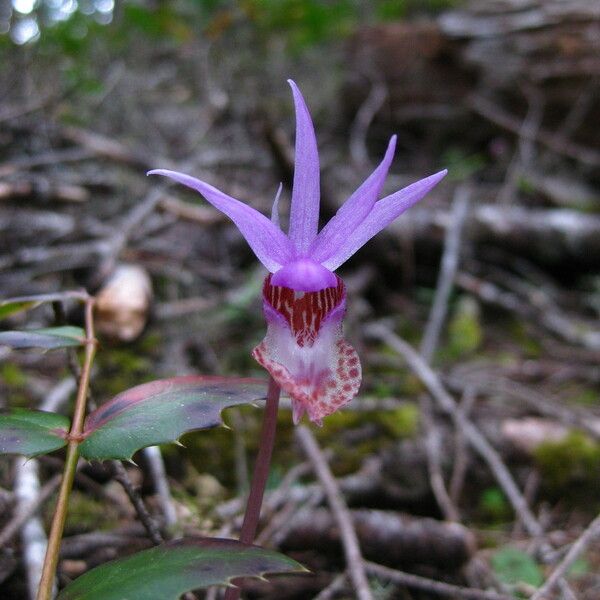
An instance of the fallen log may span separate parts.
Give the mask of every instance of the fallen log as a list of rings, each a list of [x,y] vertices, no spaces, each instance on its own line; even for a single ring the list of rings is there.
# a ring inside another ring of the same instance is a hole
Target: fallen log
[[[600,117],[600,97],[597,92],[600,72],[600,37],[597,30],[600,19],[600,6],[596,0],[488,0],[484,2],[474,0],[428,20],[391,22],[361,28],[349,44],[348,86],[343,99],[350,115],[356,115],[369,93],[369,85],[384,85],[387,92],[379,117],[387,127],[417,123],[430,141],[440,141],[446,135],[459,132],[462,138],[488,143],[490,135],[506,129],[520,137],[525,133],[521,125],[532,103],[540,101],[542,119],[535,131],[527,133],[531,138],[561,155],[569,157],[589,167],[600,166],[600,129],[589,126]],[[477,127],[471,120],[477,114]]]
[[[363,555],[368,559],[376,560],[389,565],[428,565],[450,570],[458,569],[474,554],[476,547],[474,535],[465,527],[456,523],[447,523],[428,518],[418,518],[390,511],[368,510],[352,510],[351,514]],[[281,545],[282,549],[295,551],[317,549],[322,552],[339,553],[341,549],[338,530],[331,512],[323,507],[310,511],[303,511],[295,515],[293,523]]]
[[[502,206],[489,204],[472,207],[465,220],[463,238],[475,244],[496,245],[507,248],[510,252],[548,266],[558,266],[567,262],[573,269],[574,263],[582,267],[597,265],[600,258],[600,215],[583,213],[568,209],[534,209],[517,206]],[[393,235],[409,235],[416,240],[430,240],[436,234],[441,244],[443,231],[451,222],[451,213],[419,206],[413,208],[392,224],[386,231]]]

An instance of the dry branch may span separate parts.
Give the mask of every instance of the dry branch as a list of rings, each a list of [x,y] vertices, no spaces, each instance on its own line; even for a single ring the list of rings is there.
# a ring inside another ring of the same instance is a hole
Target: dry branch
[[[456,523],[448,523],[428,518],[419,518],[390,511],[360,509],[350,511],[351,520],[365,558],[391,565],[404,564],[424,564],[440,568],[447,571],[459,569],[471,558],[475,551],[475,537],[466,527]],[[335,554],[340,552],[340,530],[331,511],[324,508],[317,508],[298,516],[281,544],[283,549],[300,550],[317,549]]]
[[[526,500],[516,484],[511,474],[499,455],[476,427],[459,409],[455,401],[446,390],[435,373],[412,347],[382,324],[375,324],[367,327],[367,333],[383,341],[404,357],[412,371],[421,379],[441,409],[453,419],[456,425],[460,426],[473,449],[485,460],[496,479],[506,494],[514,509],[517,516],[523,523],[529,534],[538,539],[542,534],[543,529],[529,507]]]
[[[458,586],[437,581],[409,573],[403,572],[370,562],[366,562],[366,567],[369,573],[382,579],[390,581],[402,586],[410,588],[418,589],[438,595],[469,600],[513,600],[513,596],[504,595],[496,592]]]
[[[476,142],[505,131],[512,133],[521,141],[542,146],[561,156],[568,157],[588,167],[600,166],[599,131],[589,125],[597,120],[600,113],[600,100],[593,90],[600,75],[600,38],[598,34],[599,12],[596,0],[565,1],[561,0],[498,0],[482,2],[471,0],[434,18],[412,22],[393,22],[360,28],[349,45],[350,81],[344,100],[354,114],[364,102],[366,83],[375,75],[385,84],[389,98],[379,118],[388,121],[384,129],[395,128],[409,121],[419,123],[429,129],[432,140],[458,133]],[[528,91],[536,90],[543,106],[535,127],[522,127],[526,120]],[[578,102],[584,96],[587,102]]]
[[[550,575],[542,587],[537,590],[530,599],[533,600],[546,600],[555,587],[567,573],[569,569],[577,559],[585,550],[592,541],[600,535],[600,516],[597,516],[578,539],[573,544],[563,559]]]
[[[319,447],[311,431],[304,426],[299,426],[296,430],[296,437],[300,442],[323,488],[333,514],[333,518],[338,528],[349,572],[349,577],[354,587],[358,600],[372,600],[372,596],[364,568],[363,560],[357,534],[354,528],[351,515],[342,496],[339,488],[327,464],[326,459]]]
[[[587,265],[596,264],[600,258],[600,215],[583,213],[569,209],[535,209],[516,206],[496,206],[492,204],[478,204],[473,206],[466,218],[463,237],[471,243],[500,246],[521,257],[530,257],[537,262],[550,265],[563,263]],[[450,211],[432,209],[422,205],[413,208],[387,228],[390,235],[409,234],[418,242],[430,243],[441,237],[440,232],[451,226],[452,218]]]

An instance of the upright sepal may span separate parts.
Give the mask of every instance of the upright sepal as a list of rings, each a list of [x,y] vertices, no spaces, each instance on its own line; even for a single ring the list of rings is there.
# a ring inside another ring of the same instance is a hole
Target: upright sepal
[[[336,214],[324,227],[319,233],[311,248],[310,254],[313,260],[323,263],[343,246],[347,239],[369,214],[381,194],[387,174],[393,159],[396,143],[396,135],[390,139],[386,153],[380,164],[375,170],[338,210]]]
[[[420,200],[445,177],[448,171],[444,170],[417,182],[376,202],[369,213],[353,232],[347,236],[343,242],[328,259],[323,262],[323,266],[333,271],[341,265],[371,239],[409,208]]]
[[[290,218],[289,237],[299,258],[305,256],[310,246],[316,237],[318,228],[320,196],[320,173],[318,152],[315,133],[311,117],[303,97],[297,86],[292,80],[287,80],[292,89],[296,115],[296,134],[294,174]]]

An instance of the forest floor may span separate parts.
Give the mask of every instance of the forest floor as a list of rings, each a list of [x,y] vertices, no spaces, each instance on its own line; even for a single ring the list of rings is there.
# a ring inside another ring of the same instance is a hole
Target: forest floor
[[[518,108],[499,93],[492,104],[468,91],[464,111],[432,125],[428,116],[398,117],[407,106],[388,79],[357,82],[357,50],[374,41],[367,27],[349,41],[318,45],[280,56],[273,40],[244,53],[254,38],[239,22],[212,39],[160,40],[151,45],[143,33],[99,35],[70,55],[54,41],[33,47],[2,47],[8,59],[0,70],[0,204],[0,286],[3,298],[85,288],[99,300],[96,322],[100,344],[90,387],[98,404],[135,385],[158,378],[194,374],[267,377],[249,353],[265,334],[259,294],[264,276],[236,229],[197,195],[144,175],[150,168],[175,168],[196,175],[267,214],[281,180],[284,219],[293,171],[293,110],[285,79],[291,73],[304,92],[315,121],[322,162],[322,216],[328,219],[379,161],[390,133],[400,130],[398,154],[385,188],[388,193],[446,166],[451,172],[443,183],[340,270],[349,291],[345,335],[361,355],[363,382],[359,397],[311,432],[292,426],[289,400],[284,397],[258,544],[281,550],[309,568],[312,573],[246,583],[247,598],[354,598],[354,568],[365,570],[373,598],[567,599],[592,600],[600,596],[600,215],[600,184],[596,165],[593,101],[565,116],[562,129],[543,108],[554,101],[547,88],[526,91]],[[261,426],[261,408],[230,408],[223,414],[228,427],[186,434],[181,443],[139,453],[125,471],[164,538],[195,534],[231,538],[238,535]],[[105,465],[91,462],[77,472],[59,565],[60,586],[104,561],[153,545],[115,472]],[[22,352],[0,347],[0,408],[38,407],[51,396],[66,413],[74,394],[72,355],[64,351]],[[0,597],[27,599],[27,542],[16,488],[23,459],[0,460]],[[64,456],[59,452],[36,460],[40,520],[47,531]],[[47,304],[2,321],[2,329],[46,327],[61,319],[81,325],[82,314],[68,302],[62,315]],[[339,507],[339,500],[362,549],[357,564],[349,564]],[[335,477],[332,490],[321,472],[326,463]],[[501,118],[513,108],[517,129]]]

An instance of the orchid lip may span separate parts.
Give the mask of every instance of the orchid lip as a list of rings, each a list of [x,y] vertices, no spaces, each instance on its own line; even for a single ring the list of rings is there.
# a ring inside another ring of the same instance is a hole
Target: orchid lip
[[[306,292],[316,292],[328,287],[335,287],[337,284],[337,279],[333,272],[324,267],[317,262],[309,258],[301,258],[285,265],[272,276],[272,285],[283,287]]]

